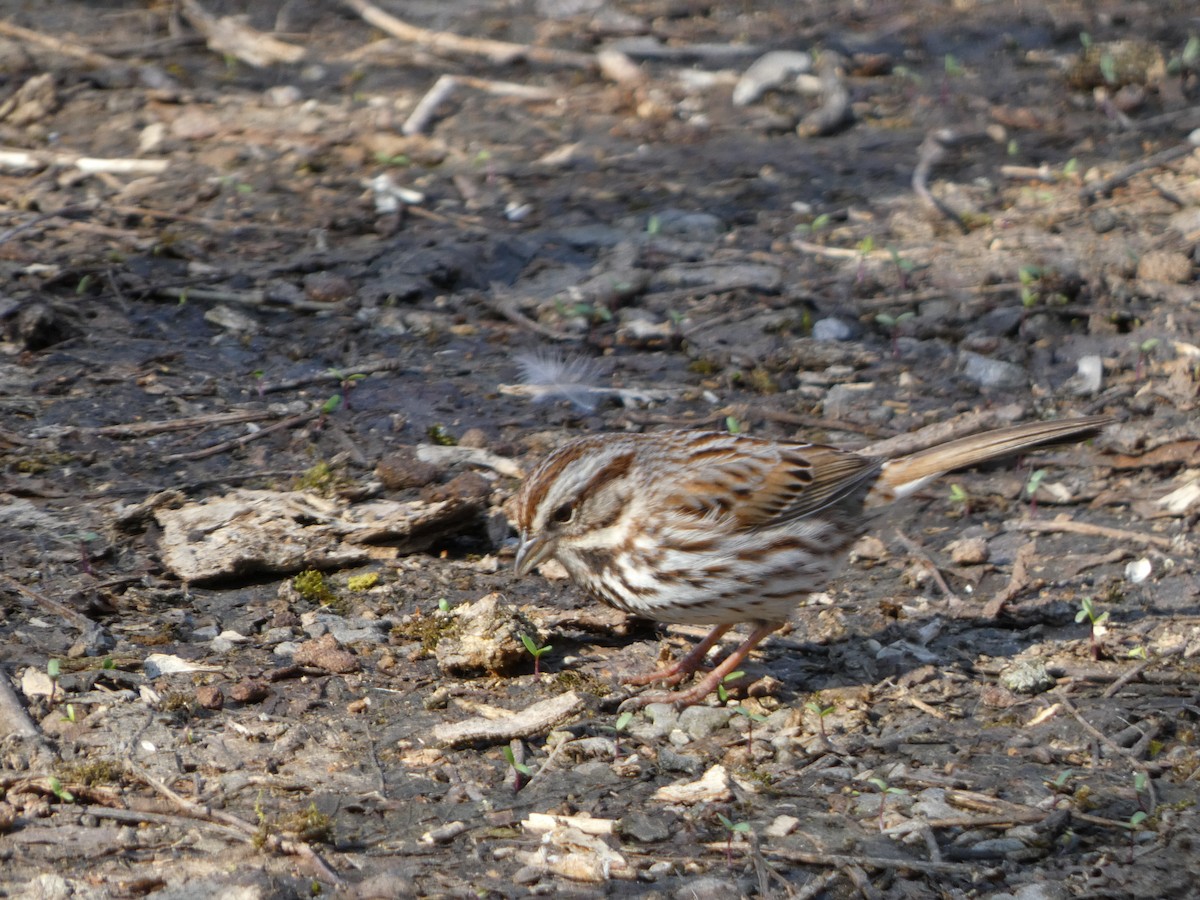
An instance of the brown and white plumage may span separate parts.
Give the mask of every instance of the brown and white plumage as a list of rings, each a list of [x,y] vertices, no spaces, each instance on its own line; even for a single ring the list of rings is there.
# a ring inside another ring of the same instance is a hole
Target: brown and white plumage
[[[510,509],[521,540],[515,567],[523,575],[548,558],[558,559],[574,581],[603,602],[633,614],[663,622],[715,625],[714,631],[684,662],[652,679],[677,680],[696,668],[706,652],[734,623],[753,622],[758,625],[748,641],[694,690],[676,696],[689,703],[707,694],[757,642],[781,625],[804,596],[822,589],[840,569],[846,553],[870,523],[867,511],[905,497],[941,473],[1042,446],[1078,441],[1094,435],[1109,421],[1105,416],[1018,425],[979,434],[886,461],[823,445],[775,441],[716,432],[667,431],[644,434],[601,434],[573,440],[551,453],[525,482]]]

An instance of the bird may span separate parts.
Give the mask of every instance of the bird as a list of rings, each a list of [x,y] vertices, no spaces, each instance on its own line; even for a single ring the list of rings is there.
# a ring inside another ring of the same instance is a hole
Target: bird
[[[979,433],[892,458],[881,458],[827,445],[712,431],[669,430],[640,433],[601,433],[574,438],[551,452],[528,476],[507,508],[519,537],[514,570],[523,577],[547,560],[558,560],[575,584],[603,603],[633,615],[665,623],[714,626],[693,650],[672,665],[623,680],[633,686],[662,682],[673,688],[702,666],[709,652],[734,625],[752,624],[750,636],[692,687],[671,692],[646,692],[626,702],[634,708],[665,700],[680,708],[704,700],[767,637],[785,624],[794,608],[837,576],[852,545],[870,528],[876,511],[914,493],[941,474],[1030,450],[1082,441],[1097,435],[1112,419],[1103,415],[1024,423]]]

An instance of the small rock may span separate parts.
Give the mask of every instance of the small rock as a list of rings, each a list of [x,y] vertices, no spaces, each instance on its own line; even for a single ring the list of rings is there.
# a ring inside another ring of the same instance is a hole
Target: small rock
[[[834,318],[823,318],[816,321],[812,327],[812,338],[818,341],[846,341],[852,338],[854,331],[850,325],[840,319]]]
[[[298,647],[294,656],[295,664],[315,667],[331,673],[344,674],[359,671],[361,665],[353,653],[341,647],[333,634],[326,634],[316,639],[303,643]]]
[[[685,709],[680,713],[678,725],[684,731],[695,741],[709,736],[727,725],[733,713],[729,709],[703,706],[692,706]]]
[[[635,811],[620,820],[619,828],[622,835],[640,843],[653,843],[666,840],[671,836],[674,817],[664,812],[645,812]]]
[[[1138,260],[1137,277],[1144,280],[1181,284],[1189,282],[1192,277],[1192,264],[1190,258],[1182,252],[1163,250],[1153,250],[1146,253]]]
[[[267,684],[261,680],[250,678],[244,678],[230,688],[230,698],[236,702],[245,704],[261,702],[269,696],[270,690]]]
[[[999,681],[1003,686],[1014,693],[1025,694],[1034,694],[1043,692],[1053,687],[1056,683],[1055,679],[1048,673],[1045,663],[1040,660],[1018,660],[1000,672]]]
[[[494,674],[506,673],[523,666],[532,666],[532,659],[522,643],[521,636],[526,635],[541,645],[541,636],[536,626],[513,606],[502,599],[502,595],[494,592],[477,601],[459,605],[452,612],[456,629],[438,640],[435,653],[440,669],[448,674],[466,674],[484,671]]]
[[[677,772],[694,776],[702,771],[704,763],[700,757],[694,755],[680,753],[671,747],[665,746],[659,749],[658,759],[659,767],[666,771]]]
[[[988,548],[987,543],[982,537],[958,539],[950,543],[946,549],[953,563],[957,565],[978,565],[984,563],[988,560]]]
[[[448,500],[456,500],[470,502],[485,502],[492,490],[492,483],[482,474],[472,471],[467,471],[459,474],[444,485],[429,485],[422,493],[422,499],[432,503]]]
[[[518,869],[512,876],[513,883],[519,885],[531,885],[537,883],[547,873],[544,867],[532,865],[525,865]]]
[[[304,98],[300,89],[293,85],[276,85],[264,91],[264,101],[269,107],[282,108],[297,104]]]
[[[980,841],[971,846],[971,850],[975,853],[988,856],[1001,856],[1021,851],[1026,848],[1022,841],[1011,838],[994,838]]]
[[[376,466],[375,473],[387,490],[403,490],[409,488],[423,487],[438,480],[440,471],[436,465],[418,459],[414,450],[406,448],[383,457]]]
[[[196,698],[199,705],[203,708],[211,710],[218,710],[223,708],[225,697],[219,686],[215,685],[202,685],[196,689]]]
[[[786,815],[779,815],[770,823],[764,831],[764,835],[768,837],[785,837],[795,831],[799,824],[800,820],[794,816]]]
[[[695,241],[716,239],[724,230],[724,223],[716,216],[708,213],[694,212],[676,209],[665,209],[657,212],[658,234]]]
[[[473,427],[466,430],[458,440],[458,446],[479,449],[486,449],[492,446],[492,441],[483,429],[477,427]]]
[[[1099,209],[1092,212],[1088,217],[1088,221],[1094,231],[1099,234],[1107,233],[1117,227],[1119,221],[1117,217],[1111,210],[1105,209]]]
[[[328,272],[316,272],[306,276],[304,280],[304,293],[312,301],[324,303],[337,303],[355,295],[355,286],[350,280],[343,276]]]
[[[830,387],[823,400],[822,406],[824,415],[831,419],[851,419],[853,411],[867,407],[874,406],[869,395],[874,388],[871,384],[857,384],[837,384]]]
[[[745,896],[734,880],[708,876],[689,879],[685,886],[678,889],[672,896],[673,900],[727,900],[731,898]]]
[[[1013,363],[991,358],[967,351],[960,354],[965,376],[980,386],[986,388],[1021,388],[1028,384],[1028,376],[1024,369]]]

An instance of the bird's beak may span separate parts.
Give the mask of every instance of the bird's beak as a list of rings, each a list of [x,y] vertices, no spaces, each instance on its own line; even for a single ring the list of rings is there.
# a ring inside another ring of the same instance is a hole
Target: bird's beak
[[[536,535],[529,537],[522,533],[521,542],[517,550],[515,561],[515,570],[517,575],[524,576],[552,555],[553,549],[553,543],[547,539],[545,535]]]

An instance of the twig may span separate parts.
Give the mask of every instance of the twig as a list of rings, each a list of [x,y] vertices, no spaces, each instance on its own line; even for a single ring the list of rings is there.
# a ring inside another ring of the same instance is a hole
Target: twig
[[[554,100],[561,96],[561,92],[509,82],[443,74],[437,80],[434,85],[417,104],[402,127],[402,133],[407,136],[423,133],[437,110],[460,85],[471,87],[496,96],[514,97],[534,101],[547,101]]]
[[[128,758],[125,763],[130,773],[172,802],[188,816],[210,823],[219,823],[242,835],[244,839],[253,842],[261,839],[263,845],[277,852],[300,856],[308,860],[325,880],[339,886],[343,880],[307,843],[279,837],[269,833],[264,834],[263,830],[230,813],[213,809],[181,796]]]
[[[1102,695],[1103,698],[1108,699],[1113,697],[1132,681],[1141,679],[1147,670],[1182,652],[1184,646],[1180,646],[1168,649],[1154,656],[1131,668],[1115,680],[1105,691]]]
[[[119,60],[97,52],[89,48],[0,20],[0,34],[43,47],[57,53],[82,60],[90,65],[98,67],[107,67],[120,65]]]
[[[944,596],[952,602],[956,602],[960,599],[946,581],[939,568],[930,556],[928,552],[920,543],[906,535],[903,531],[897,528],[896,535],[912,556],[916,558],[929,572]]]
[[[589,54],[488,39],[467,37],[448,32],[438,32],[412,25],[393,16],[366,0],[343,0],[344,4],[355,12],[369,24],[402,41],[419,44],[431,52],[485,57],[496,63],[504,64],[523,58],[534,62],[576,68],[590,69],[596,66],[595,57]]]
[[[1126,182],[1136,175],[1144,171],[1161,166],[1176,159],[1189,155],[1197,150],[1197,145],[1188,141],[1147,157],[1120,170],[1113,175],[1093,185],[1087,186],[1080,191],[1080,199],[1085,204],[1089,204],[1099,196],[1108,196],[1114,188]]]
[[[227,16],[218,18],[209,13],[195,0],[181,0],[181,9],[184,16],[204,37],[210,50],[223,55],[231,55],[253,67],[264,68],[280,63],[297,63],[306,56],[305,48],[284,42],[256,30],[237,17]]]
[[[160,159],[111,158],[95,158],[72,153],[0,148],[0,167],[21,170],[41,169],[50,166],[74,167],[85,173],[140,174],[160,174],[168,168],[170,160]]]
[[[151,435],[259,421],[278,417],[278,413],[262,410],[245,410],[241,411],[194,416],[176,419],[134,423],[129,423],[80,429],[80,433],[108,437],[143,437]]]
[[[980,873],[976,864],[945,862],[933,862],[909,858],[895,858],[838,854],[829,854],[781,848],[768,848],[766,854],[770,858],[777,858],[801,864],[825,867],[838,866],[842,867],[857,866],[866,868],[892,870],[905,869],[925,873],[944,873],[964,875]],[[723,842],[709,846],[722,852],[726,851],[726,843]],[[734,844],[736,848],[744,845]]]
[[[1053,691],[1058,701],[1077,721],[1087,732],[1101,744],[1123,759],[1133,768],[1145,777],[1149,808],[1147,813],[1153,813],[1157,805],[1157,796],[1152,777],[1148,768],[1128,751],[1116,743],[1085,719],[1078,709],[1069,699],[1065,691],[1059,688]]]
[[[1168,551],[1176,549],[1176,542],[1170,538],[1076,521],[1060,516],[1050,521],[1042,521],[1025,519],[1006,523],[1006,527],[1039,533],[1068,533],[1107,538],[1160,548]]]
[[[985,604],[982,616],[986,619],[994,619],[999,615],[1005,605],[1030,586],[1031,582],[1028,572],[1029,564],[1034,558],[1036,550],[1036,541],[1032,540],[1022,545],[1017,551],[1014,559],[1012,571],[1007,585]]]
[[[25,586],[8,575],[0,574],[0,584],[32,600],[44,608],[57,614],[81,629],[85,634],[100,627],[99,625],[81,613],[63,604]]]
[[[168,455],[161,458],[165,462],[202,459],[244,446],[253,441],[278,431],[300,425],[317,418],[322,414],[320,408],[292,416],[254,432],[229,441],[223,442],[201,450]]]
[[[928,180],[934,166],[945,159],[947,148],[965,140],[951,129],[939,129],[929,133],[923,141],[918,150],[918,161],[914,169],[911,181],[914,192],[925,202],[957,226],[963,234],[969,234],[969,229],[960,215],[931,193],[928,184]]]

